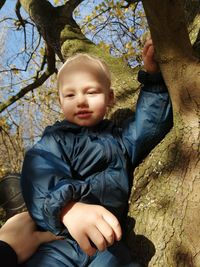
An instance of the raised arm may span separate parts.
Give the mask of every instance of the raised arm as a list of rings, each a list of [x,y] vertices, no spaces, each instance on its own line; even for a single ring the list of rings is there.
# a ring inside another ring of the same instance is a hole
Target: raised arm
[[[159,67],[154,57],[154,49],[153,45],[152,40],[148,40],[144,46],[143,55],[144,67],[146,71],[139,70],[138,79],[142,86],[138,99],[136,109],[135,115],[131,118],[124,124],[123,135],[123,139],[129,155],[132,161],[133,167],[137,166],[140,161],[162,140],[173,124],[172,108],[170,98],[165,84],[161,74],[159,70]]]

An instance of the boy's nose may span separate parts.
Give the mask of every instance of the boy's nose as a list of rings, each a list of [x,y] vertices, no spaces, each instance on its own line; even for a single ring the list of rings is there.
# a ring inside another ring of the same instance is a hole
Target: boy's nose
[[[79,96],[78,94],[77,101],[77,105],[80,106],[87,106],[88,105],[86,96],[82,94],[80,94]]]

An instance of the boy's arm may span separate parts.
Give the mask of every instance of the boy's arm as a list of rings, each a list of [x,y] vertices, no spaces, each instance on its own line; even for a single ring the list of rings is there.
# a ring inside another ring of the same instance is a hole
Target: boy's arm
[[[139,71],[138,78],[139,82],[143,85],[139,95],[136,108],[135,116],[127,121],[124,126],[123,133],[123,139],[129,155],[132,161],[133,167],[137,166],[140,161],[163,139],[166,134],[171,128],[173,124],[172,108],[170,98],[165,84],[161,74],[157,63],[154,58],[154,48],[151,40],[146,42],[143,52],[143,56],[144,66],[147,71]]]
[[[166,134],[171,128],[173,124],[173,120],[171,102],[167,91],[163,82],[162,81],[156,82],[162,78],[158,76],[151,79],[152,76],[140,72],[139,77],[140,81],[144,84],[141,90],[138,100],[136,108],[135,117],[128,120],[124,128],[123,135],[123,139],[129,155],[131,159],[132,163],[134,167],[139,164],[140,161],[163,139]]]
[[[26,153],[23,164],[21,179],[21,184],[23,196],[28,210],[35,221],[42,229],[50,231],[57,235],[65,234],[65,228],[60,219],[60,214],[63,207],[71,201],[77,201],[83,196],[89,194],[91,189],[89,183],[85,181],[76,180],[72,178],[70,167],[68,163],[63,160],[64,156],[58,144],[52,135],[45,135],[35,146]]]

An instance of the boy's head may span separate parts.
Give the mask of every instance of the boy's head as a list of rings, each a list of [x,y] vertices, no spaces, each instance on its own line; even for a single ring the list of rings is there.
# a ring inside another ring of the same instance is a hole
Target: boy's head
[[[65,117],[70,122],[83,126],[93,126],[99,123],[104,117],[106,113],[107,109],[113,102],[113,92],[110,87],[111,87],[111,79],[109,70],[107,66],[103,61],[98,58],[91,56],[87,54],[78,54],[69,58],[68,58],[61,68],[58,73],[58,78],[57,82],[58,86],[60,103]]]

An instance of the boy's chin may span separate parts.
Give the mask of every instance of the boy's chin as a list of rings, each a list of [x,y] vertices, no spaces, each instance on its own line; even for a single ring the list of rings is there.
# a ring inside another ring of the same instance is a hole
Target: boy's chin
[[[92,127],[98,124],[98,122],[82,122],[77,124],[80,126],[87,127]]]
[[[81,121],[75,122],[77,125],[85,127],[93,127],[99,123],[101,121],[98,120],[94,121],[96,120],[92,121],[83,120]]]

